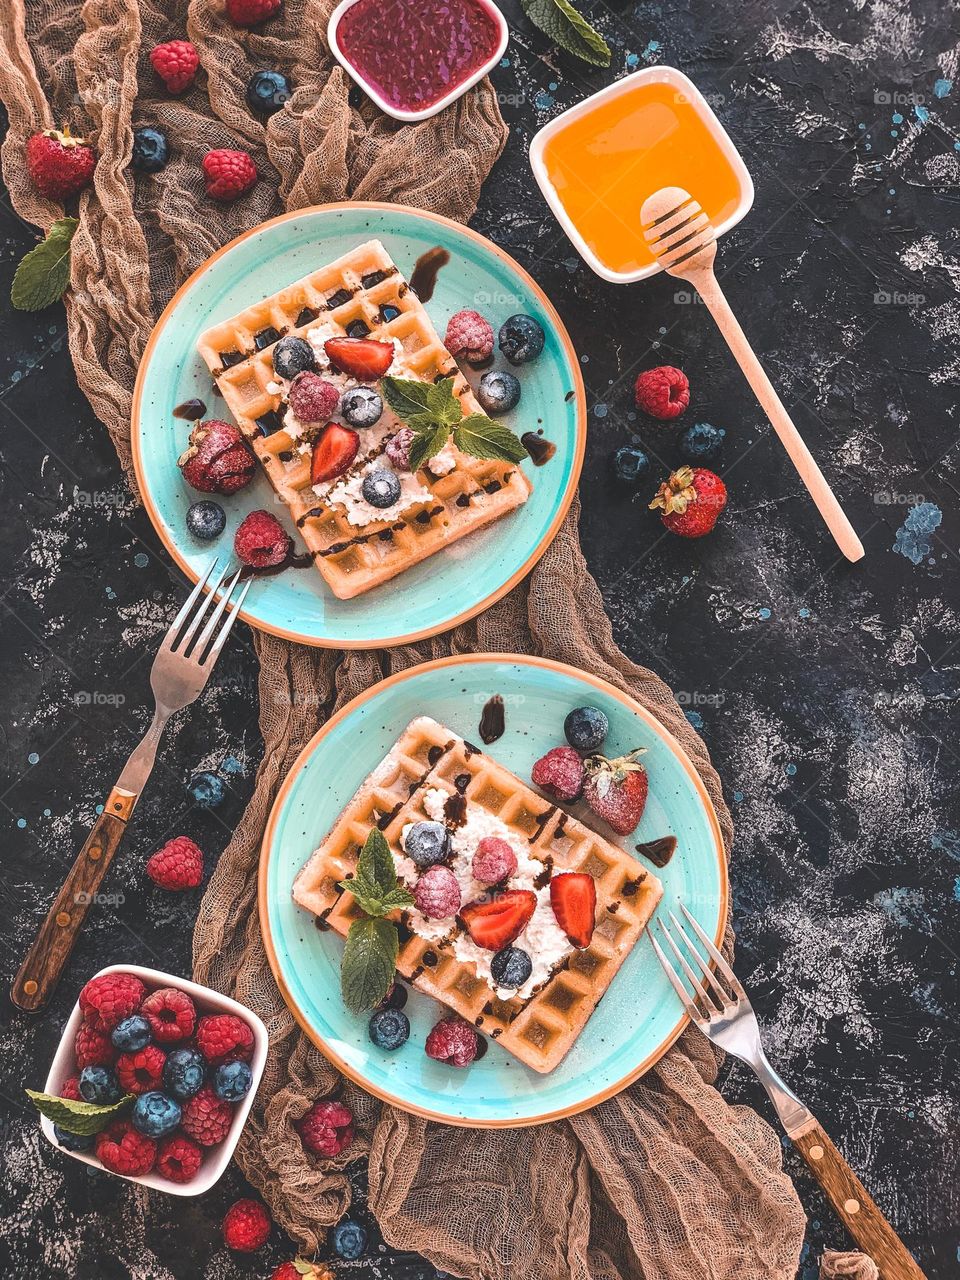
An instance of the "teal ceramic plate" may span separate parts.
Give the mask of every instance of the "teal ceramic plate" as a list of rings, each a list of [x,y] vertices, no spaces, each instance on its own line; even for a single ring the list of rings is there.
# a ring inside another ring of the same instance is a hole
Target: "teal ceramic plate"
[[[241,493],[219,500],[228,513],[227,531],[215,544],[196,542],[185,529],[185,512],[197,495],[183,482],[176,464],[192,425],[173,416],[175,407],[195,397],[206,403],[206,417],[222,416],[226,409],[213,393],[210,375],[195,349],[200,332],[371,238],[379,238],[407,277],[421,254],[438,244],[450,252],[451,262],[441,270],[428,310],[441,335],[451,314],[463,308],[478,308],[497,327],[511,314],[524,311],[539,319],[547,338],[541,358],[516,371],[522,383],[521,405],[503,420],[519,433],[541,429],[557,450],[545,466],[523,465],[535,488],[523,507],[370,592],[351,600],[336,600],[314,568],[294,569],[253,582],[242,616],[258,629],[324,648],[362,648],[413,642],[452,627],[492,604],[525,575],[548,546],[568,508],[578,480],[585,444],[584,392],[578,362],[561,320],[537,285],[508,255],[477,233],[444,218],[395,205],[345,203],[298,211],[266,223],[238,238],[210,258],[178,291],[154,329],[138,374],[132,417],[133,456],[140,488],[150,517],[172,557],[192,580],[201,577],[216,550],[231,556],[233,532],[245,514],[261,506],[276,509],[269,483],[261,474]]]
[[[678,851],[659,875],[666,887],[660,910],[682,898],[712,937],[719,937],[726,911],[727,881],[718,822],[702,783],[680,745],[647,712],[608,684],[563,665],[516,655],[478,655],[444,659],[411,669],[380,684],[346,706],[321,729],[295,763],[278,796],[265,833],[260,866],[259,901],[262,933],[275,977],[290,1008],[312,1041],[352,1079],[387,1102],[443,1122],[486,1127],[516,1126],[553,1120],[586,1109],[621,1089],[656,1061],[684,1026],[681,1006],[644,937],[639,940],[568,1055],[551,1074],[530,1071],[492,1040],[484,1057],[465,1069],[454,1069],[427,1059],[422,1045],[442,1010],[434,1000],[411,990],[406,1008],[412,1027],[410,1041],[398,1052],[381,1051],[368,1039],[366,1018],[348,1014],[339,996],[341,941],[335,933],[318,931],[313,916],[293,904],[292,881],[370,770],[383,758],[407,723],[426,713],[476,742],[481,709],[492,693],[503,695],[507,728],[488,753],[525,779],[537,757],[563,740],[562,723],[569,709],[589,702],[608,714],[610,755],[644,745],[651,794],[635,839],[646,841],[671,833],[678,837]]]

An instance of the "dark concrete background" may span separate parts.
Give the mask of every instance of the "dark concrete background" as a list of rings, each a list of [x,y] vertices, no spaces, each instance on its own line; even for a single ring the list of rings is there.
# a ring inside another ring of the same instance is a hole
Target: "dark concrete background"
[[[737,823],[733,876],[738,971],[753,992],[774,1061],[819,1116],[934,1280],[958,1275],[957,985],[960,813],[957,798],[957,384],[960,379],[960,266],[956,227],[960,174],[956,7],[931,0],[725,5],[589,4],[615,53],[610,72],[592,72],[549,49],[512,4],[509,61],[493,76],[512,132],[508,150],[485,187],[475,226],[514,254],[551,294],[581,353],[591,412],[582,490],[582,539],[622,647],[668,679],[709,744]],[[148,675],[157,640],[184,588],[124,485],[108,438],[74,383],[59,306],[33,316],[6,310],[0,321],[2,620],[3,983],[7,983],[124,757],[149,719]],[[44,1143],[21,1102],[21,1084],[41,1085],[63,1020],[83,979],[102,964],[125,959],[187,974],[196,895],[173,898],[149,887],[141,862],[169,833],[190,832],[215,860],[243,810],[260,751],[253,647],[241,626],[199,708],[173,724],[126,848],[104,888],[118,899],[93,913],[50,1012],[33,1020],[3,1008],[4,1163],[12,1202],[0,1239],[4,1275],[25,1275],[42,1266],[73,1276],[151,1280],[265,1275],[291,1251],[278,1233],[255,1261],[231,1258],[218,1241],[221,1214],[242,1188],[235,1170],[197,1202],[144,1194],[62,1157]],[[683,68],[710,96],[752,169],[758,193],[752,214],[722,244],[718,264],[732,304],[868,547],[866,561],[852,568],[841,560],[702,307],[684,305],[666,277],[629,289],[605,284],[580,263],[535,189],[525,157],[531,132],[558,111],[628,70],[660,60]],[[611,452],[636,434],[653,455],[656,479],[677,461],[676,432],[637,421],[630,391],[637,370],[665,361],[688,371],[694,402],[685,419],[724,426],[730,506],[715,534],[698,544],[667,537],[645,505],[655,479],[634,498],[610,483]],[[790,1150],[785,1155],[810,1219],[800,1275],[813,1278],[822,1247],[845,1247],[844,1233]],[[0,201],[0,297],[35,234]],[[419,1280],[433,1269],[383,1252],[374,1231],[368,1257],[337,1274]],[[229,793],[218,810],[199,810],[185,789],[194,771],[225,766]],[[725,1096],[770,1110],[744,1068],[726,1066]]]

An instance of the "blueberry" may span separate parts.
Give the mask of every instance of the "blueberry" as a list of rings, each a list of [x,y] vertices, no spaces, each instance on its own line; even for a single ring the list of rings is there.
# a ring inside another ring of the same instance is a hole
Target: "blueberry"
[[[722,448],[726,430],[707,423],[696,423],[685,430],[679,438],[678,447],[681,456],[688,462],[699,463],[713,460],[718,457]]]
[[[171,1096],[179,1101],[185,1101],[194,1096],[203,1085],[206,1067],[205,1060],[197,1050],[189,1048],[178,1048],[169,1053],[163,1068],[163,1079],[164,1087]]]
[[[377,1012],[387,1009],[401,1009],[405,1007],[408,997],[408,990],[401,982],[394,982],[383,999],[377,1007]]]
[[[188,530],[194,537],[204,541],[209,541],[223,534],[226,523],[226,516],[224,510],[218,503],[208,500],[202,500],[192,503],[186,514],[186,522]]]
[[[331,1237],[332,1246],[336,1254],[344,1260],[356,1260],[364,1253],[367,1242],[367,1233],[358,1223],[346,1220],[336,1225],[333,1229]]]
[[[403,839],[404,851],[421,871],[442,862],[450,855],[450,834],[443,824],[435,821],[422,821],[413,825]]]
[[[84,1102],[102,1105],[111,1105],[119,1100],[122,1095],[116,1074],[112,1068],[101,1066],[87,1066],[82,1069],[79,1076],[79,1091]]]
[[[269,116],[280,110],[291,95],[291,87],[288,78],[280,72],[268,70],[262,70],[255,73],[247,83],[245,94],[247,104],[254,113],[264,116]]]
[[[163,169],[168,162],[169,150],[166,136],[159,130],[153,127],[143,127],[134,130],[131,160],[132,167],[138,171],[150,173]]]
[[[406,1042],[410,1033],[410,1024],[406,1015],[399,1009],[388,1008],[374,1013],[369,1020],[369,1038],[376,1046],[388,1050],[396,1050]]]
[[[360,386],[346,392],[341,399],[340,410],[343,419],[353,428],[369,428],[379,420],[383,411],[383,402],[379,394],[370,387]]]
[[[158,1091],[151,1091],[138,1096],[131,1113],[132,1124],[142,1134],[151,1138],[159,1138],[169,1133],[181,1123],[181,1108],[175,1100]]]
[[[282,378],[291,380],[301,371],[316,371],[316,362],[313,349],[306,340],[295,336],[287,336],[278,341],[273,350],[273,365],[275,373]]]
[[[399,478],[394,472],[384,468],[376,468],[365,475],[361,486],[364,499],[372,506],[379,508],[387,508],[394,505],[399,500],[401,493],[401,484]]]
[[[111,1034],[111,1041],[114,1047],[122,1052],[136,1052],[144,1048],[151,1040],[151,1029],[147,1020],[139,1015],[132,1015],[118,1024]]]
[[[532,962],[529,955],[521,949],[513,946],[507,946],[496,953],[491,960],[490,968],[491,974],[498,987],[513,989],[519,988],[529,978],[532,971]]]
[[[214,1091],[218,1097],[226,1101],[234,1103],[241,1101],[250,1090],[253,1078],[251,1068],[245,1063],[240,1060],[223,1064],[217,1068],[214,1078],[213,1087]]]
[[[209,771],[203,771],[192,776],[188,785],[188,790],[194,801],[202,808],[213,808],[219,806],[225,797],[226,791],[225,785],[219,776]]]
[[[525,314],[517,314],[508,318],[500,328],[498,338],[498,344],[502,353],[511,364],[517,365],[526,363],[536,359],[543,350],[545,338],[544,330],[534,318]]]
[[[635,485],[647,474],[650,465],[648,456],[639,448],[635,446],[623,446],[616,451],[613,461],[616,475],[619,480],[628,485]]]
[[[59,1145],[69,1151],[77,1152],[91,1149],[94,1144],[94,1135],[83,1135],[71,1133],[54,1124],[54,1135]]]
[[[520,400],[521,392],[521,385],[515,376],[505,371],[491,371],[483,374],[476,392],[477,400],[487,414],[500,414],[512,410]]]
[[[609,730],[609,724],[606,715],[596,707],[584,706],[572,710],[564,719],[564,732],[568,742],[579,752],[586,753],[596,751],[602,745]]]

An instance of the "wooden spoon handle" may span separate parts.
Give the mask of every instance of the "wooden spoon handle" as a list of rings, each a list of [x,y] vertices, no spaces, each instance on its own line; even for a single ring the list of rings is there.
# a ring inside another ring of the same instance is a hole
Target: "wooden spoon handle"
[[[926,1280],[924,1274],[859,1180],[819,1123],[813,1119],[811,1126],[791,1139],[826,1194],[838,1216],[857,1243],[876,1263],[882,1280]]]

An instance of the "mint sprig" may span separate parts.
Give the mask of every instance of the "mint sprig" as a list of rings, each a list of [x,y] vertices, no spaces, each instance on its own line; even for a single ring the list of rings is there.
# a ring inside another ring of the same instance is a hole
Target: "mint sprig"
[[[106,1127],[117,1115],[128,1107],[134,1100],[132,1095],[125,1095],[118,1102],[108,1105],[95,1104],[77,1100],[63,1098],[28,1089],[24,1091],[39,1112],[65,1131],[80,1136],[92,1136]]]
[[[381,382],[384,398],[393,412],[414,434],[409,460],[411,469],[416,470],[442,449],[452,433],[454,444],[462,452],[478,458],[518,463],[527,456],[527,450],[515,434],[506,427],[482,414],[473,414],[464,419],[461,404],[453,389],[454,378],[446,378],[438,383],[424,382],[387,376]]]
[[[351,1012],[360,1013],[373,1007],[383,999],[393,981],[399,949],[399,937],[395,923],[383,917],[413,904],[413,897],[398,880],[392,853],[381,831],[374,826],[370,832],[361,851],[354,877],[341,883],[341,888],[352,893],[365,917],[353,922],[348,933],[341,969],[341,990],[345,1005]]]
[[[59,299],[69,285],[71,241],[79,223],[75,217],[65,217],[55,221],[43,241],[25,255],[18,266],[11,286],[11,302],[16,309],[31,311],[41,310]]]
[[[559,46],[583,60],[595,66],[608,67],[611,61],[611,51],[605,40],[567,0],[520,0],[521,6],[531,22]]]

